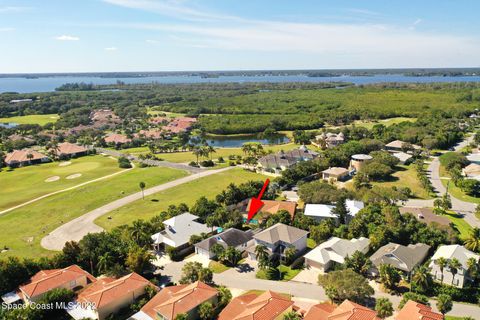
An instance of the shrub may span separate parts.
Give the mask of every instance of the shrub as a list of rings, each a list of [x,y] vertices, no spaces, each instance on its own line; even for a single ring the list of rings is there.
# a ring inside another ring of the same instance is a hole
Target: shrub
[[[200,164],[202,167],[212,167],[214,166],[214,162],[211,160],[204,160],[206,161],[201,161]]]
[[[191,161],[189,164],[189,166],[196,167],[198,167],[198,165],[195,161]]]
[[[132,168],[132,166],[129,160],[125,157],[119,157],[118,160],[118,164],[120,168]]]
[[[220,156],[218,159],[219,164],[220,163],[224,163],[225,162],[224,158]]]

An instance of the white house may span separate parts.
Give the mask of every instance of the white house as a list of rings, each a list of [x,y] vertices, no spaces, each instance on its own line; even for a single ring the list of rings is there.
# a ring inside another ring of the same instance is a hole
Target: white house
[[[335,237],[331,237],[328,241],[324,242],[305,255],[305,265],[319,270],[325,272],[329,270],[334,264],[334,263],[343,264],[347,256],[352,256],[357,251],[359,251],[366,254],[369,249],[370,240],[364,237],[348,240]]]
[[[325,219],[333,219],[338,220],[338,216],[333,213],[334,205],[318,204],[306,204],[305,206],[304,215],[311,217],[318,221]],[[362,201],[352,200],[349,199],[345,202],[347,210],[348,210],[350,218],[354,217],[360,210],[364,208],[364,204]]]
[[[434,279],[440,282],[462,288],[466,282],[470,280],[470,276],[468,270],[468,265],[467,261],[471,258],[475,259],[478,263],[480,256],[460,245],[442,245],[437,250],[431,259],[431,262],[429,266],[431,269],[431,273]],[[443,276],[441,270],[436,262],[441,256],[448,261],[455,258],[461,263],[461,267],[457,271],[454,277],[447,264],[443,271]]]
[[[307,245],[306,243],[308,232],[304,230],[280,223],[278,223],[258,233],[253,236],[254,241],[254,245],[250,246],[246,250],[250,259],[256,260],[255,248],[259,245],[265,246],[269,254],[269,255],[278,254],[281,258],[284,257],[284,251],[288,248],[292,247],[296,249],[299,254],[306,249]]]
[[[163,246],[167,245],[168,246],[178,248],[187,245],[192,235],[198,235],[202,233],[208,233],[213,231],[205,225],[196,221],[198,217],[187,212],[163,221],[165,229],[153,235],[152,238],[154,242],[153,244],[156,250],[158,250]]]

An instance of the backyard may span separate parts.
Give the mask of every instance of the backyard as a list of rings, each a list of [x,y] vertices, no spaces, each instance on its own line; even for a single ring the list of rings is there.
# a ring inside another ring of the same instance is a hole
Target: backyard
[[[9,250],[0,254],[0,256],[14,256],[31,258],[49,255],[55,253],[41,248],[40,243],[41,238],[59,226],[79,216],[110,202],[139,191],[139,181],[145,182],[147,188],[186,176],[185,172],[168,168],[150,167],[148,168],[136,168],[119,175],[46,198],[18,209],[11,211],[0,216],[0,248],[7,246]]]

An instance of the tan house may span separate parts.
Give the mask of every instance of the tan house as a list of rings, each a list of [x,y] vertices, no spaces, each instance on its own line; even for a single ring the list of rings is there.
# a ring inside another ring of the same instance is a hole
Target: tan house
[[[53,150],[58,157],[77,157],[86,155],[88,150],[85,147],[74,144],[68,142],[64,142],[59,144],[57,149]]]
[[[104,139],[106,143],[112,143],[117,145],[124,144],[131,142],[131,141],[132,140],[125,135],[121,134],[117,134],[113,133],[106,136]]]
[[[351,156],[351,159],[349,167],[350,170],[354,170],[357,172],[359,172],[364,165],[373,159],[373,157],[369,155],[363,154],[356,154]]]
[[[317,135],[313,141],[311,141],[312,145],[313,145],[320,148],[330,148],[335,147],[345,142],[345,138],[343,133],[342,132],[338,133],[334,133],[328,132],[327,133],[323,133],[319,135]]]
[[[476,177],[478,177],[479,180],[480,178],[480,165],[476,163],[471,163],[462,169],[462,173],[465,177],[477,179]]]
[[[332,181],[340,181],[344,180],[348,177],[349,173],[348,169],[340,167],[330,167],[330,168],[323,171],[322,172],[322,178],[323,180]]]
[[[76,265],[72,265],[63,269],[42,270],[35,274],[29,281],[29,282],[19,287],[19,297],[27,303],[36,301],[42,297],[46,293],[54,289],[65,288],[63,289],[75,290],[79,288],[83,288],[92,283],[96,282],[96,279],[91,275]]]
[[[198,319],[198,308],[202,303],[209,302],[215,307],[218,301],[218,290],[202,282],[198,281],[194,283],[167,287],[163,289],[156,295],[136,314],[129,318],[129,320],[154,320],[158,319],[167,320],[174,320],[180,314],[187,314],[189,319]]]
[[[390,152],[401,152],[405,150],[403,149],[410,147],[414,150],[420,150],[421,148],[420,146],[399,140],[395,140],[385,145],[385,150],[389,151]]]
[[[79,294],[74,305],[70,307],[67,311],[74,319],[78,320],[88,318],[102,320],[128,306],[146,293],[145,288],[149,286],[157,290],[155,286],[146,279],[136,273],[132,273],[121,278],[117,279],[106,277],[98,280]]]
[[[21,150],[15,150],[11,152],[6,154],[4,162],[5,162],[7,166],[14,167],[19,167],[34,164],[49,162],[50,160],[47,156],[37,151],[30,149],[23,149]]]
[[[409,300],[393,319],[398,320],[411,320],[415,319],[434,320],[443,320],[444,316],[441,314],[433,311],[431,307],[416,302],[412,300]]]
[[[239,296],[233,299],[222,311],[218,316],[218,320],[272,320],[283,319],[283,315],[291,311],[294,304],[290,297],[270,291],[267,291],[259,295],[255,293]]]

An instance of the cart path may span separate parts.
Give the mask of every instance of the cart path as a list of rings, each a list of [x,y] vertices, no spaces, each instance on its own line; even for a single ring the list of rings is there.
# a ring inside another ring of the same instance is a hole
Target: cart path
[[[49,250],[62,250],[66,242],[71,241],[79,241],[86,235],[89,233],[103,232],[103,228],[95,224],[94,220],[103,215],[111,211],[119,208],[137,200],[142,199],[142,191],[138,192],[112,202],[93,210],[62,225],[51,232],[41,240],[41,246]],[[201,178],[229,170],[235,167],[229,167],[215,170],[207,170],[162,184],[146,189],[144,191],[145,197],[161,191]]]

